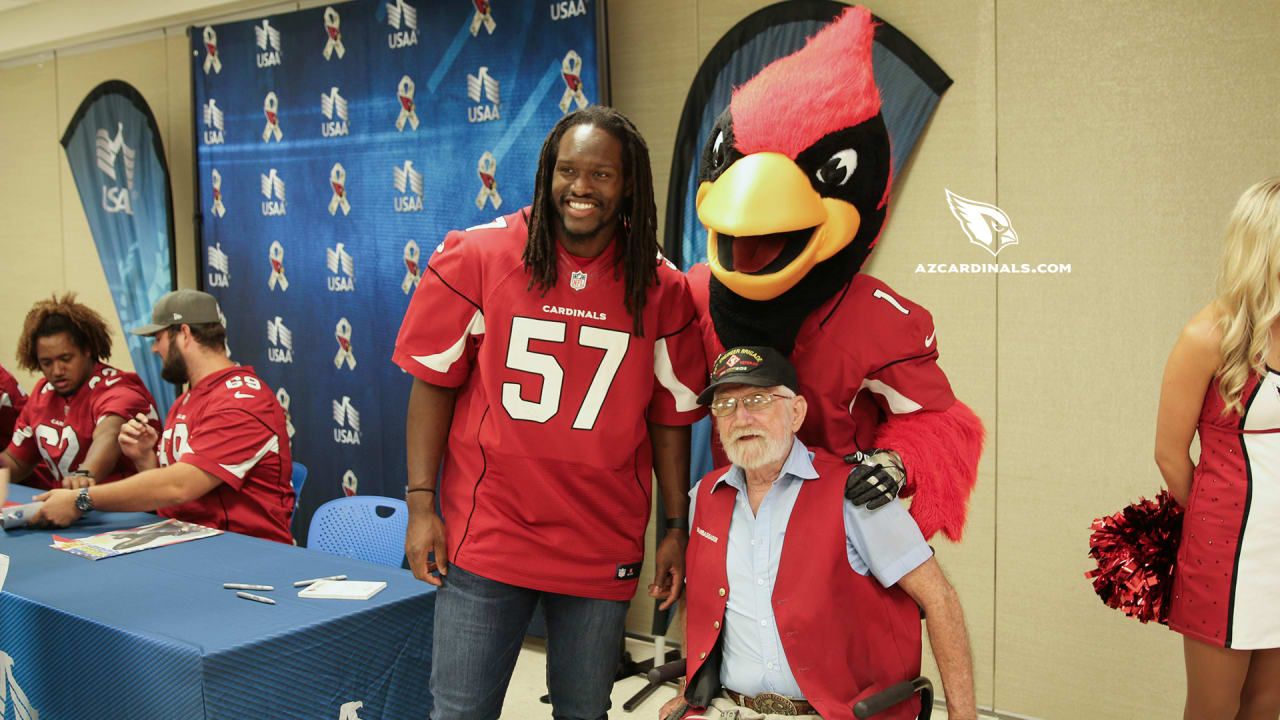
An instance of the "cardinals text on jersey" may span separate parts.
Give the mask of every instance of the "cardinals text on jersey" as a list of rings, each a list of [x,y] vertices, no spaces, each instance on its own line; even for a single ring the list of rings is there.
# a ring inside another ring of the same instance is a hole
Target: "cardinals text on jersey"
[[[387,20],[391,30],[388,35],[388,45],[392,50],[417,45],[418,41],[417,9],[403,0],[395,0],[385,4],[387,12]]]

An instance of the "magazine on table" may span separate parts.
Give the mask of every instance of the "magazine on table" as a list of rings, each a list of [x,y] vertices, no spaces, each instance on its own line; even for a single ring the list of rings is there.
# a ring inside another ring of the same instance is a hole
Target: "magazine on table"
[[[68,539],[54,535],[51,547],[94,560],[137,552],[219,535],[223,531],[174,519],[167,519],[160,522],[129,529],[111,531],[79,539]]]

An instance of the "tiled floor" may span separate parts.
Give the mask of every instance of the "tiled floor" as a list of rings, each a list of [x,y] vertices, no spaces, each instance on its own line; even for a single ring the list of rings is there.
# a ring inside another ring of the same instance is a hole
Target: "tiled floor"
[[[501,720],[531,720],[550,719],[550,706],[541,703],[539,698],[546,693],[545,674],[545,646],[539,639],[530,638],[525,644],[518,661],[506,698]],[[625,712],[622,708],[624,702],[647,684],[642,677],[635,676],[616,683],[612,697],[613,708],[610,712],[610,720],[657,720],[660,707],[676,694],[674,686],[670,685],[658,689],[632,712]],[[633,658],[640,660],[652,656],[652,645],[629,639],[628,646]],[[941,707],[934,709],[933,720],[947,720],[947,714]],[[980,715],[985,720],[994,716]]]

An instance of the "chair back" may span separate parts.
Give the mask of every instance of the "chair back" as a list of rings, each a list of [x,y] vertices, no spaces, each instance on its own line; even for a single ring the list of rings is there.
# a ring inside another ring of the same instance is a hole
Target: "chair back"
[[[399,499],[377,496],[350,496],[326,502],[315,511],[310,522],[307,547],[326,552],[394,567],[401,567],[404,559],[404,546],[408,520],[407,502]]]
[[[308,474],[307,466],[295,461],[292,464],[292,472],[291,481],[295,496],[295,512],[297,506],[300,501],[301,493]]]

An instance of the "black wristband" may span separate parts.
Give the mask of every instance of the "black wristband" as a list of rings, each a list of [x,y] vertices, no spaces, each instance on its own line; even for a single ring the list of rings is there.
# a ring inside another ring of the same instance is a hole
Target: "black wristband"
[[[407,490],[407,494],[414,492],[427,492],[436,493],[436,490],[433,488],[414,488]]]
[[[666,529],[671,530],[676,529],[688,532],[689,523],[687,517],[679,517],[675,518],[667,518],[665,521],[665,525]]]

